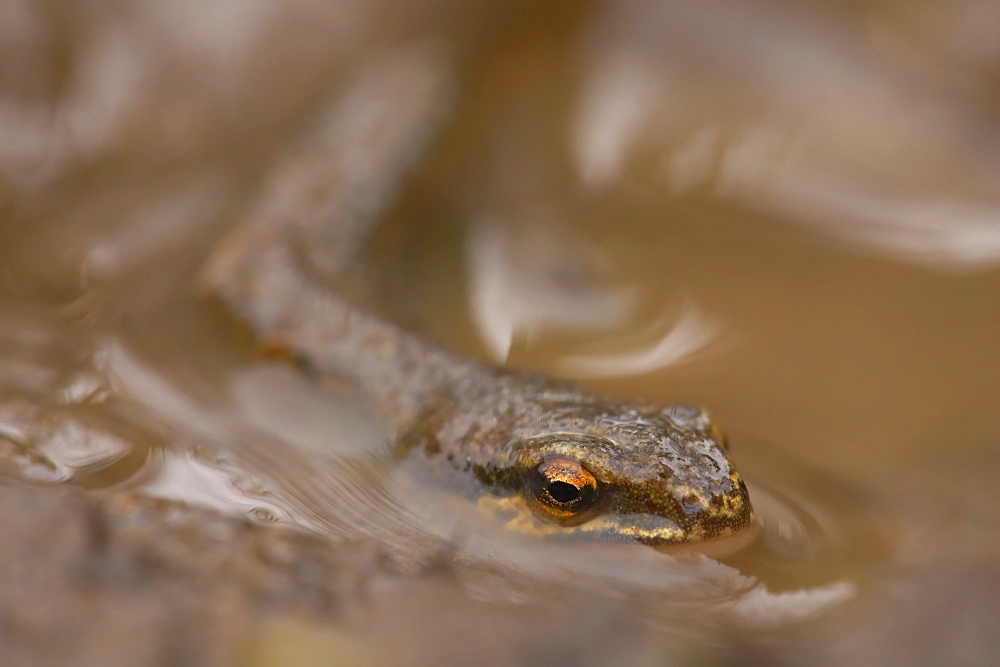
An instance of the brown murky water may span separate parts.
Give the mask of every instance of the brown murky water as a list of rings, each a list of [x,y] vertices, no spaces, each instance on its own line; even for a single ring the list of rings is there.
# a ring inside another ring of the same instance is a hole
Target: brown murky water
[[[997,658],[995,608],[1000,602],[1000,514],[995,481],[1000,472],[1000,113],[999,12],[991,2],[833,4],[608,2],[494,6],[490,3],[267,3],[36,3],[25,0],[0,7],[0,267],[0,435],[5,485],[47,489],[47,522],[80,501],[53,486],[83,487],[87,498],[166,499],[171,510],[143,510],[150,540],[165,539],[164,565],[206,582],[179,593],[209,608],[220,598],[210,569],[184,569],[202,544],[162,518],[172,512],[305,534],[312,543],[283,545],[287,573],[318,549],[332,555],[310,566],[367,587],[361,596],[335,590],[338,611],[290,602],[306,594],[287,581],[263,611],[233,613],[235,631],[194,637],[151,612],[140,627],[209,662],[249,656],[263,664],[341,659],[631,662],[869,660],[989,662]],[[313,112],[384,54],[429,41],[445,47],[455,90],[443,128],[391,202],[373,254],[382,301],[409,325],[470,354],[572,378],[618,394],[707,405],[725,426],[763,521],[757,542],[721,559],[674,559],[644,548],[559,546],[505,539],[460,501],[415,484],[385,455],[386,429],[346,386],[314,384],[286,365],[256,356],[244,330],[196,294],[195,277],[214,244],[240,217],[284,141],[302,130]],[[37,584],[42,616],[85,615],[88,603],[44,580]],[[130,640],[99,624],[84,624],[90,661],[119,655]],[[101,610],[168,609],[173,589]],[[29,649],[39,636],[10,621],[2,632]],[[31,525],[30,503],[5,504]],[[3,551],[8,572],[29,555]]]

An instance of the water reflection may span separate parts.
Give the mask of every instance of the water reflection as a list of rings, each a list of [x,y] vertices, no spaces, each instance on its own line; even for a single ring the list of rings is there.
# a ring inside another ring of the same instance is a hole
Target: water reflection
[[[668,198],[688,195],[699,188],[841,240],[862,251],[932,266],[976,267],[995,263],[1000,255],[1000,197],[996,151],[979,148],[1000,145],[1000,127],[981,112],[978,85],[949,78],[915,80],[912,71],[884,55],[864,27],[824,16],[769,10],[740,3],[715,3],[710,7],[685,3],[655,3],[640,0],[609,3],[584,42],[585,67],[573,138],[577,169],[583,183],[626,192],[637,187]],[[966,7],[973,13],[983,10],[973,2]]]
[[[607,341],[607,346],[617,350],[611,353],[567,356],[555,360],[556,369],[570,377],[618,377],[651,373],[686,360],[702,351],[717,339],[721,326],[707,316],[689,301],[685,301],[676,320],[671,322],[667,317],[661,316],[646,328],[629,332],[617,340]]]
[[[182,391],[119,347],[111,365],[119,392],[141,402],[174,431],[175,444],[143,475],[142,493],[203,505],[240,517],[292,523],[336,541],[374,538],[386,544],[403,567],[416,569],[446,553],[452,558],[470,592],[490,598],[542,603],[561,590],[583,591],[607,600],[630,598],[672,629],[698,604],[701,620],[681,626],[694,633],[713,616],[744,628],[765,628],[808,619],[855,596],[855,584],[839,578],[843,572],[864,568],[860,535],[842,523],[850,500],[826,482],[823,497],[800,488],[813,473],[786,455],[784,467],[756,471],[753,492],[762,527],[749,549],[724,559],[730,566],[692,552],[663,554],[642,545],[601,546],[551,542],[508,532],[475,496],[462,498],[409,466],[393,462],[378,424],[358,411],[349,394],[331,393],[284,368],[271,365],[252,367],[232,377],[232,403],[196,406],[178,397]],[[746,448],[745,458],[763,457],[769,446],[759,443]]]
[[[458,494],[391,458],[383,426],[342,387],[320,385],[289,367],[272,362],[230,367],[223,394],[214,393],[219,379],[202,377],[182,367],[158,368],[143,348],[150,331],[141,329],[135,341],[117,340],[100,346],[95,367],[103,379],[96,386],[110,387],[117,403],[130,406],[113,434],[102,432],[100,422],[60,422],[47,438],[29,440],[8,429],[5,437],[23,440],[22,447],[57,462],[58,477],[27,476],[25,480],[48,483],[73,479],[92,487],[129,486],[147,495],[205,506],[244,520],[291,523],[337,543],[374,539],[386,545],[401,568],[417,570],[442,557],[452,562],[468,592],[482,598],[542,604],[571,592],[609,601],[628,599],[671,632],[702,633],[716,618],[744,628],[763,628],[812,617],[853,597],[854,584],[840,578],[846,570],[863,569],[866,556],[856,548],[857,537],[843,526],[845,497],[836,497],[837,512],[826,497],[796,489],[811,473],[799,462],[752,472],[762,529],[746,552],[719,561],[692,554],[662,554],[641,545],[607,546],[551,543],[507,532],[475,495]],[[741,436],[744,459],[777,460],[767,447]],[[81,406],[89,405],[93,392],[80,391]]]
[[[142,493],[152,497],[168,499],[205,507],[241,518],[250,517],[260,521],[289,521],[289,515],[279,504],[267,502],[267,492],[257,488],[241,488],[249,485],[239,483],[240,471],[230,466],[210,463],[192,452],[181,449],[172,449],[165,451],[141,487]]]
[[[479,333],[495,361],[506,362],[515,339],[529,339],[552,332],[608,332],[622,326],[635,307],[636,291],[634,287],[612,285],[600,278],[601,256],[572,235],[571,229],[553,223],[536,210],[515,224],[485,217],[470,227],[466,244],[469,307]]]

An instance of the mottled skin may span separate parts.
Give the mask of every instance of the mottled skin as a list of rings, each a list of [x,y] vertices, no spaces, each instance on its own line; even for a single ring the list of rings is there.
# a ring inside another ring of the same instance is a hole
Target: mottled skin
[[[266,339],[288,351],[316,374],[332,373],[352,380],[396,428],[400,456],[423,458],[439,475],[477,481],[480,493],[523,499],[505,510],[532,514],[509,523],[530,532],[569,536],[590,535],[612,540],[630,539],[650,544],[694,542],[727,536],[752,524],[753,514],[746,488],[730,461],[721,434],[704,411],[692,406],[665,406],[608,397],[575,384],[535,374],[507,370],[456,355],[398,327],[350,301],[310,270],[307,252],[285,239],[243,231],[221,248],[208,278],[213,292]],[[537,502],[530,481],[537,466],[550,459],[567,459],[580,463],[596,480],[595,502],[569,517],[554,516],[544,504]]]
[[[575,385],[532,374],[495,370],[487,382],[461,386],[459,392],[443,389],[447,397],[426,412],[426,419],[413,425],[421,433],[405,442],[407,451],[422,445],[422,453],[458,473],[472,474],[492,492],[519,495],[541,520],[561,524],[564,534],[599,534],[606,538],[626,537],[649,543],[692,542],[728,535],[748,525],[753,517],[746,489],[720,441],[722,433],[714,427],[705,412],[694,406],[661,406],[639,401],[625,401],[598,394]],[[555,517],[534,502],[529,476],[544,460],[563,457],[581,463],[597,480],[598,489],[596,501],[577,516]]]
[[[364,243],[439,118],[452,72],[442,52],[419,45],[375,57],[326,109],[316,130],[272,170],[246,220],[219,247],[203,275],[203,287],[251,326],[258,337],[294,355],[312,372],[350,379],[396,428],[399,454],[456,488],[462,487],[507,516],[509,527],[539,534],[633,540],[653,544],[694,542],[727,536],[753,524],[753,513],[745,486],[728,457],[721,435],[703,411],[689,406],[663,406],[608,397],[569,382],[509,370],[457,355],[395,325],[354,295]]]

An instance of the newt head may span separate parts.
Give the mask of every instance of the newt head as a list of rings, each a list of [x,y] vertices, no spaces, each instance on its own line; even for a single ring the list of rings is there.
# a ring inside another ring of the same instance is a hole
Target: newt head
[[[692,406],[674,406],[665,408],[599,407],[594,404],[563,404],[549,414],[552,418],[545,432],[533,434],[513,444],[516,452],[515,474],[506,476],[536,520],[522,518],[511,523],[529,531],[568,536],[587,536],[610,541],[637,541],[654,546],[708,541],[732,536],[753,525],[754,513],[745,484],[729,458],[724,435],[703,410]]]

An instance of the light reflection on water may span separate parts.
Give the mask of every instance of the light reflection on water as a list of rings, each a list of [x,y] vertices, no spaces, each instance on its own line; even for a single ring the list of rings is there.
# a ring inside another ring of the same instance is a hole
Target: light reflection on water
[[[1000,259],[1000,163],[997,159],[998,126],[980,107],[984,96],[996,95],[986,82],[954,76],[915,78],[897,43],[872,39],[871,26],[737,2],[703,3],[628,1],[609,3],[582,42],[587,63],[571,141],[581,182],[602,190],[640,190],[668,199],[706,190],[846,242],[858,251],[935,267],[967,268],[993,265]]]
[[[230,382],[229,400],[210,405],[184,400],[182,387],[173,385],[118,344],[106,369],[120,394],[143,404],[155,420],[168,425],[177,438],[143,474],[138,488],[144,494],[206,506],[239,518],[292,523],[336,542],[373,538],[386,544],[403,568],[418,569],[447,552],[468,591],[480,598],[539,604],[568,589],[608,600],[632,599],[645,616],[672,632],[706,632],[715,619],[746,629],[772,628],[813,618],[855,596],[854,576],[866,568],[861,531],[847,526],[832,505],[848,506],[852,499],[827,483],[821,496],[799,486],[814,474],[786,454],[778,477],[764,469],[750,473],[761,526],[751,544],[720,562],[694,553],[660,552],[644,546],[556,543],[508,532],[478,504],[416,476],[410,468],[393,461],[376,418],[358,411],[351,395],[318,388],[289,369],[271,364],[238,370]],[[775,456],[759,441],[744,451],[744,458]],[[690,618],[693,607],[700,609],[695,623]]]

